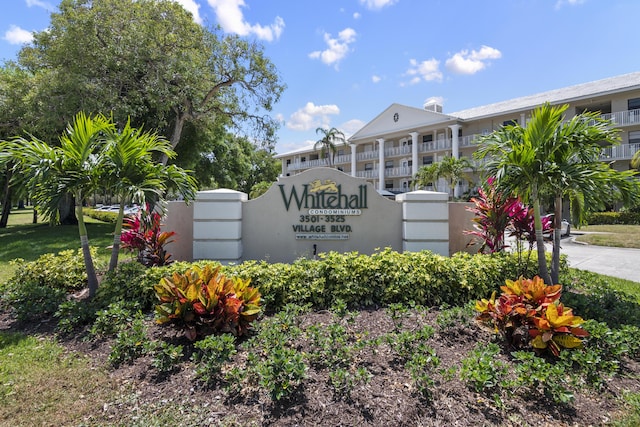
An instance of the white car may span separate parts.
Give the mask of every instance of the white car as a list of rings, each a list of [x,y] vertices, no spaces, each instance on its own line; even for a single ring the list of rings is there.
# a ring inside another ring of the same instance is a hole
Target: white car
[[[561,224],[561,237],[568,237],[570,234],[570,228],[571,230],[570,223],[566,219],[562,219]],[[552,226],[555,224],[553,222],[554,218],[554,214],[548,214],[543,216],[543,218],[547,217],[550,218]],[[553,236],[551,231],[547,233],[547,237],[551,239]]]

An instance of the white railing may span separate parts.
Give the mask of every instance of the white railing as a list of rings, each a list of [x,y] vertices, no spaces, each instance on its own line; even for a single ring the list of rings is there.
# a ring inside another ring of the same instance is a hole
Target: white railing
[[[411,148],[410,144],[405,146],[397,147],[386,148],[384,152],[385,156],[395,156],[411,154]]]
[[[615,146],[607,147],[602,150],[601,159],[606,161],[607,160],[628,160],[632,158],[634,154],[640,151],[640,143],[636,143],[634,144],[623,144]]]
[[[610,120],[617,126],[623,126],[640,125],[640,110],[626,110],[628,111],[623,111],[611,113],[603,114],[601,116],[603,119]]]
[[[378,158],[378,152],[379,151],[376,150],[372,151],[368,151],[360,153],[357,153],[357,158],[356,156],[357,161],[369,160]]]
[[[363,171],[358,171],[356,172],[356,176],[360,178],[373,179],[379,178],[378,177],[378,171],[376,170],[367,170]]]
[[[411,176],[411,168],[409,167],[395,167],[393,168],[389,168],[385,169],[385,177],[394,177],[407,176]]]

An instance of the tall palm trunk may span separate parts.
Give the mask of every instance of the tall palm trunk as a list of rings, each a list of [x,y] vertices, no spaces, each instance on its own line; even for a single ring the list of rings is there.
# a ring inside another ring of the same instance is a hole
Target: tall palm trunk
[[[552,260],[551,273],[551,279],[553,280],[553,284],[559,283],[560,255],[561,228],[562,224],[562,194],[556,194],[554,206],[554,221],[553,228],[554,226]]]
[[[98,284],[97,276],[91,254],[86,226],[84,222],[81,201],[81,195],[77,193],[76,198],[77,203],[75,209],[77,218],[82,251],[88,280],[89,298],[93,298],[97,292]]]
[[[532,195],[534,214],[534,220],[538,261],[539,274],[545,282],[550,285],[554,283],[549,273],[546,261],[546,257],[541,217],[540,204],[538,196],[538,190],[536,184],[533,183]]]
[[[0,228],[6,228],[7,226],[11,208],[11,188],[10,183],[12,175],[11,169],[8,166],[5,177],[5,182],[3,194],[2,207],[2,212],[0,216]]]
[[[112,250],[108,271],[114,270],[117,266],[118,262],[118,258],[120,246],[120,242],[122,231],[122,227],[124,215],[124,205],[121,201],[115,228],[114,235],[113,245]]]

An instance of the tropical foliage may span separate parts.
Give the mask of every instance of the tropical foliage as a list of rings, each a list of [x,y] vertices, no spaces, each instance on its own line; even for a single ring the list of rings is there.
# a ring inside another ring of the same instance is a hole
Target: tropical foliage
[[[321,158],[327,158],[329,166],[330,168],[333,164],[335,156],[338,150],[338,145],[336,144],[346,145],[344,133],[333,127],[329,129],[320,127],[316,129],[316,134],[321,134],[322,138],[315,143],[314,148],[316,150],[320,149]]]
[[[540,277],[536,276],[532,280],[521,277],[517,281],[507,280],[505,285],[501,286],[502,293],[497,300],[495,291],[489,299],[482,299],[476,302],[476,309],[479,313],[477,320],[489,324],[502,335],[505,341],[515,348],[525,348],[531,346],[538,351],[548,350],[554,355],[558,357],[562,348],[577,348],[582,347],[582,338],[589,335],[580,325],[585,322],[582,318],[573,315],[572,310],[559,302],[562,289],[561,285],[546,285]]]
[[[448,189],[449,194],[453,189],[453,197],[459,197],[457,183],[462,179],[470,180],[467,169],[472,169],[471,163],[465,158],[445,157],[442,161],[433,163],[430,165],[419,168],[414,177],[415,182],[418,187],[423,188],[432,185],[435,190],[438,191],[438,182],[441,178],[447,181]]]
[[[533,206],[533,211],[540,276],[549,284],[557,283],[559,278],[560,240],[563,197],[569,198],[574,216],[574,223],[581,224],[586,211],[600,209],[606,201],[621,200],[627,203],[640,197],[639,182],[630,178],[636,173],[632,171],[616,171],[611,166],[600,161],[600,155],[603,143],[618,144],[618,131],[610,121],[602,119],[597,112],[579,114],[566,121],[564,114],[569,105],[555,106],[545,104],[535,109],[525,127],[518,124],[504,126],[479,140],[480,147],[474,155],[479,158],[487,158],[486,169],[488,175],[496,178],[496,184],[501,191],[520,196],[523,201]],[[546,263],[541,212],[541,203],[545,195],[551,195],[554,201],[555,225],[551,273]]]

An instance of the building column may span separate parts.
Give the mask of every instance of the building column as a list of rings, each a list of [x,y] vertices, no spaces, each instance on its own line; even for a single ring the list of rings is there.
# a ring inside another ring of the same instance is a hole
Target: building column
[[[459,138],[458,136],[460,127],[462,127],[458,124],[455,124],[448,127],[451,129],[452,135],[452,155],[455,159],[459,159]]]
[[[357,161],[356,154],[356,144],[350,144],[351,150],[351,175],[352,177],[356,177],[356,165]]]
[[[377,138],[379,154],[378,179],[378,189],[381,193],[384,189],[385,178],[384,174],[385,170],[384,158],[384,150],[385,140],[382,138],[378,139]]]
[[[418,170],[418,136],[419,136],[418,132],[410,132],[409,134],[412,138],[412,163],[411,174],[412,178],[413,178]]]
[[[459,150],[459,134],[460,124],[455,124],[448,127],[451,129],[452,135],[452,157],[456,159],[460,159]],[[454,183],[453,193],[454,197],[459,197],[460,193],[460,188],[458,182]]]

